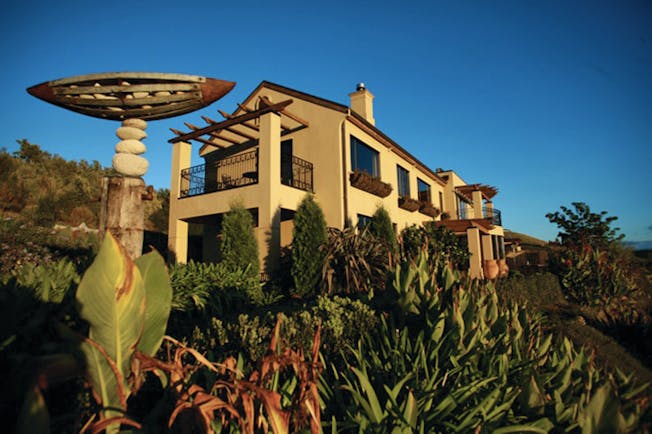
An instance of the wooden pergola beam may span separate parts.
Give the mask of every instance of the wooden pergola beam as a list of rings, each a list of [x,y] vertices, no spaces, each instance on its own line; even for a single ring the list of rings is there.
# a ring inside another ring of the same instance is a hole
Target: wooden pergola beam
[[[236,129],[231,127],[226,127],[225,130],[250,140],[254,140],[257,139],[253,136],[237,130]],[[208,124],[209,124],[213,125],[218,123],[218,122],[212,119],[205,116],[201,116],[204,121]]]
[[[249,122],[243,122],[240,124],[251,129],[257,132],[259,132],[259,128],[255,125],[254,125]],[[236,116],[227,113],[221,110],[217,111],[226,119],[231,119],[235,117]]]
[[[306,120],[294,114],[287,110],[282,110],[281,113],[305,127],[309,127],[309,122]],[[273,104],[272,103],[266,96],[261,96],[260,98],[263,103],[268,106]]]
[[[221,144],[209,141],[200,137],[199,137],[191,139],[206,145],[208,145],[220,148],[224,148],[225,146]],[[174,128],[170,128],[170,129],[174,134],[178,135],[182,135],[186,134],[181,131]]]
[[[185,125],[189,128],[194,131],[196,131],[200,129],[201,128],[197,126],[188,122],[184,122]],[[222,138],[218,133],[211,132],[209,134],[211,138],[224,140],[223,136]],[[219,145],[217,146],[224,147],[220,145]]]
[[[278,103],[265,107],[259,109],[239,116],[235,116],[219,123],[210,125],[195,131],[177,137],[169,140],[170,143],[175,143],[194,139],[203,135],[218,131],[223,130],[234,125],[242,124],[244,122],[254,119],[271,112],[280,112],[293,102],[292,98]]]

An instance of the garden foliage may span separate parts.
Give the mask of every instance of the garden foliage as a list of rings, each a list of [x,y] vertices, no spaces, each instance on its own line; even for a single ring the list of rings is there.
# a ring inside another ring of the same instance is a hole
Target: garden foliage
[[[398,246],[397,243],[396,234],[389,214],[383,206],[379,206],[374,213],[370,221],[368,229],[370,234],[374,236],[386,244],[388,252],[395,254]]]
[[[566,295],[569,300],[584,305],[607,305],[619,297],[631,295],[636,289],[632,258],[627,253],[620,242],[624,235],[618,233],[618,228],[611,228],[611,224],[617,217],[606,217],[605,210],[599,214],[591,212],[588,205],[577,202],[573,204],[574,210],[561,206],[562,212],[549,213],[545,216],[560,227],[558,247],[553,250],[551,258],[553,269],[559,276]]]
[[[231,209],[226,214],[223,219],[222,226],[222,232],[219,245],[220,249],[221,262],[227,270],[232,271],[240,270],[252,278],[259,278],[260,270],[257,241],[253,233],[254,223],[250,212],[240,203],[236,202],[231,205]]]
[[[300,296],[315,296],[320,281],[324,256],[323,246],[327,243],[327,236],[325,218],[322,210],[312,195],[306,195],[297,209],[294,219],[292,250],[292,265],[291,272],[295,285],[294,292]]]

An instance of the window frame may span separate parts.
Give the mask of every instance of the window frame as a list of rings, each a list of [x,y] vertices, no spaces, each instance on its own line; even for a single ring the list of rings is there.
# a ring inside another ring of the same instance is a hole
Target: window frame
[[[417,177],[417,191],[418,200],[427,203],[432,204],[432,187],[431,185],[420,178]],[[422,194],[423,192],[427,192],[427,200],[423,200],[422,198]],[[427,189],[422,191],[421,187],[426,185]]]
[[[354,171],[358,170],[359,171],[365,172],[372,176],[380,179],[380,152],[375,149],[353,135],[350,135],[350,144],[351,170]],[[372,157],[372,162],[371,173],[365,168],[361,168],[359,164],[358,148],[359,146],[363,149],[369,150]]]
[[[410,171],[398,164],[397,165],[397,192],[400,197],[411,198],[410,187]]]

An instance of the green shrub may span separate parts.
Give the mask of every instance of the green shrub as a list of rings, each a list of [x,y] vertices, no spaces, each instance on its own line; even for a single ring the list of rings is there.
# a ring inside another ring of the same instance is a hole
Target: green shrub
[[[371,219],[368,229],[369,233],[377,238],[386,244],[388,251],[395,255],[398,249],[396,236],[394,228],[388,212],[383,206],[379,206],[376,210]]]
[[[291,272],[295,286],[294,290],[296,294],[303,297],[315,295],[320,279],[325,255],[323,248],[327,240],[326,225],[324,215],[320,207],[311,195],[306,195],[297,209],[294,220],[292,251],[292,265]]]
[[[415,260],[426,244],[426,236],[422,226],[411,225],[405,228],[401,231],[399,239],[400,255],[400,260],[402,261],[409,262]]]
[[[598,214],[592,212],[587,204],[574,201],[572,209],[562,206],[560,212],[549,213],[545,216],[560,228],[558,246],[552,250],[551,261],[552,270],[559,276],[567,298],[574,302],[584,305],[610,305],[613,300],[623,296],[630,296],[637,290],[636,281],[636,263],[631,253],[620,244],[623,235],[618,233],[619,229],[610,227],[617,217],[606,217],[606,210]]]
[[[220,243],[220,251],[221,261],[228,271],[235,272],[241,269],[246,274],[252,278],[259,278],[260,274],[260,268],[257,241],[253,232],[253,219],[250,212],[246,210],[241,203],[237,202],[231,205],[231,209],[224,217],[222,225],[222,231]]]
[[[590,245],[585,245],[580,249],[575,247],[563,248],[555,252],[551,257],[553,269],[559,276],[566,296],[569,300],[582,305],[608,305],[614,300],[623,296],[631,295],[637,290],[635,276],[631,269],[632,265],[616,245],[602,250],[594,250]]]
[[[441,260],[448,261],[455,269],[464,270],[468,269],[470,254],[465,241],[465,237],[460,237],[443,226],[437,226],[432,222],[427,222],[423,227],[428,245],[429,257],[436,262]]]

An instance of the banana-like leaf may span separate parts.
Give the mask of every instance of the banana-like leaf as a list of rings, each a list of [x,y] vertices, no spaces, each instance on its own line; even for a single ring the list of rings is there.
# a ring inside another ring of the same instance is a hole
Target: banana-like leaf
[[[123,249],[108,231],[96,259],[83,276],[77,291],[76,298],[80,315],[89,325],[89,337],[93,345],[86,341],[82,346],[87,359],[87,365],[93,387],[104,408],[125,409],[129,388],[124,380],[130,371],[131,358],[141,337],[145,310],[145,291],[143,281],[139,271]],[[120,413],[113,411],[106,411],[103,416],[111,417]]]
[[[143,279],[146,297],[144,326],[141,338],[138,344],[138,349],[142,352],[150,356],[154,356],[159,348],[164,336],[170,312],[172,296],[172,289],[164,261],[162,257],[156,252],[151,252],[136,259],[135,263],[139,270]]]

